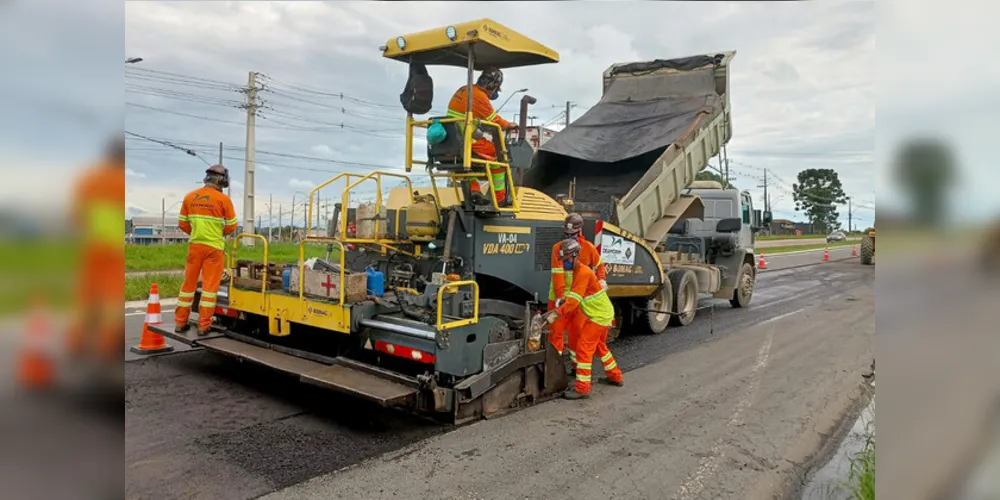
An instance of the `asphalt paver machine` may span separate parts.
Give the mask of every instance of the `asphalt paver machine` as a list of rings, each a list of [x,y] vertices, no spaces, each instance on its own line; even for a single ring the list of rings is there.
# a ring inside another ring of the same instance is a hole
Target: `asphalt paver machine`
[[[511,139],[494,123],[473,117],[469,101],[464,116],[427,116],[406,113],[406,161],[398,172],[343,173],[317,186],[311,193],[307,221],[315,220],[320,190],[343,186],[328,228],[309,224],[299,248],[299,262],[287,269],[268,261],[266,238],[248,234],[237,237],[227,262],[228,281],[218,294],[216,325],[207,337],[156,329],[164,336],[291,374],[302,381],[456,423],[507,411],[555,397],[569,385],[563,358],[531,327],[548,302],[552,246],[563,238],[562,223],[574,199],[555,193],[557,181],[530,181],[545,165],[524,138],[527,108],[535,100],[526,94],[521,101],[518,139]],[[647,112],[645,132],[625,141],[616,134],[594,139],[636,150],[627,184],[610,203],[610,213],[585,230],[610,264],[608,293],[622,314],[618,329],[636,314],[645,316],[652,333],[664,332],[671,309],[695,307],[689,296],[704,291],[746,307],[752,290],[752,237],[741,233],[751,220],[723,216],[700,234],[683,221],[710,219],[697,192],[691,190],[696,175],[729,139],[728,65],[732,52],[625,67],[608,77],[596,120],[612,120],[600,110]],[[474,73],[490,66],[505,69],[559,62],[557,52],[492,20],[482,19],[391,38],[381,48],[383,57],[410,65],[410,74],[426,81],[429,67],[450,66],[467,70],[465,84],[472,86]],[[744,214],[753,214],[748,195],[720,196],[718,203],[738,208],[717,209],[716,214],[738,214],[742,198]],[[471,150],[473,139],[490,135],[498,152],[496,160],[479,159]],[[430,143],[418,159],[415,150],[429,127],[444,128],[446,139]],[[502,169],[509,196],[498,200],[486,172]],[[263,246],[263,260],[240,259],[246,241]],[[307,245],[327,247],[327,259],[305,259]],[[684,94],[682,105],[660,95],[665,87]],[[473,196],[472,182],[487,188],[488,196]],[[584,194],[590,189],[582,184],[575,189]],[[427,184],[412,185],[421,176]]]

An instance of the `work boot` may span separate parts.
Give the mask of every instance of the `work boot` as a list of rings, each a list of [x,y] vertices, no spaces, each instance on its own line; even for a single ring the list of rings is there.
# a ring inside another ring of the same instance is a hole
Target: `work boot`
[[[569,389],[562,394],[564,399],[572,400],[589,399],[591,394],[582,394],[578,392],[574,389]]]
[[[179,334],[187,332],[191,327],[192,326],[188,323],[183,324],[185,325],[176,326],[174,330],[174,332]]]
[[[610,385],[618,387],[623,387],[624,383],[623,380],[618,381],[614,381],[607,377],[601,377],[598,381],[598,382],[603,384]]]
[[[199,329],[196,335],[201,336],[207,336],[210,332],[211,328],[210,328],[202,330],[203,329]]]

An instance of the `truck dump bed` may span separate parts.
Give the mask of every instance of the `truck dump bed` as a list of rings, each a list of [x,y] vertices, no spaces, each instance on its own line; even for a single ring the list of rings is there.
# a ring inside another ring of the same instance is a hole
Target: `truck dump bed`
[[[682,193],[731,137],[728,89],[728,67],[735,51],[686,58],[614,65],[604,73],[604,93],[600,102],[558,134],[540,147],[531,167],[525,174],[523,184],[554,196],[567,193],[570,182],[576,181],[574,200],[578,212],[598,212],[622,228],[654,243],[661,241],[678,218],[699,217],[700,206],[696,198]]]

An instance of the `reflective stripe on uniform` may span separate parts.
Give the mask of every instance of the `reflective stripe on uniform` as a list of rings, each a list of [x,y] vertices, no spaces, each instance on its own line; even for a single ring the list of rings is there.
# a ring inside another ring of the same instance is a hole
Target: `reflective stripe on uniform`
[[[205,245],[220,250],[224,250],[224,228],[227,224],[227,220],[222,217],[204,215],[188,214],[191,226],[191,231],[189,243],[196,243]]]
[[[572,291],[570,291],[566,293],[567,298],[572,298],[576,300],[582,304],[584,300],[580,295]]]
[[[564,274],[565,272],[566,271],[562,268],[553,268],[551,271],[552,274]]]
[[[212,309],[214,310],[216,304],[216,300],[214,299],[210,299],[212,300],[204,300],[200,301],[199,306],[200,309]]]
[[[613,355],[609,352],[608,353],[601,357],[601,362],[605,364],[609,362],[609,361],[613,359]]]
[[[573,272],[567,272],[562,268],[555,268],[551,270],[553,274],[564,274],[565,290],[570,290],[573,280]],[[550,282],[549,300],[556,300],[554,285],[555,284]]]
[[[181,291],[177,294],[179,298],[193,298],[195,294],[195,292],[194,291],[190,292]]]
[[[176,306],[181,308],[185,307],[190,308],[193,304],[193,300],[187,300],[179,298],[178,299],[176,303]]]
[[[207,292],[203,291],[201,295],[203,300],[207,298],[211,298],[213,299],[217,298],[217,293]]]
[[[615,360],[613,360],[609,363],[604,365],[605,372],[613,370],[617,368],[617,364]]]
[[[584,374],[581,373],[579,369],[578,370],[576,376],[576,380],[579,382],[583,382],[590,383],[592,380],[592,376],[590,373]]]

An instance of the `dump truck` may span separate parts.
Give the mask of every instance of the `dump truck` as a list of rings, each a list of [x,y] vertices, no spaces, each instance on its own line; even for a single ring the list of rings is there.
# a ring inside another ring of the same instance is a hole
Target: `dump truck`
[[[749,302],[754,284],[752,203],[746,193],[695,183],[695,176],[729,139],[728,71],[733,52],[658,62],[644,71],[661,79],[657,92],[644,95],[647,81],[630,79],[642,72],[627,65],[615,73],[598,108],[617,110],[631,97],[649,125],[622,155],[639,154],[631,165],[636,182],[619,197],[597,200],[580,181],[579,200],[549,194],[559,182],[548,182],[547,171],[567,172],[577,180],[585,177],[578,161],[600,162],[602,158],[562,153],[556,136],[537,153],[525,139],[510,140],[497,124],[474,117],[470,101],[463,116],[429,116],[403,93],[400,100],[405,111],[406,153],[403,170],[340,174],[315,187],[310,195],[307,221],[312,219],[322,189],[341,189],[332,224],[323,231],[307,228],[298,264],[286,267],[268,261],[267,239],[255,234],[239,234],[227,259],[228,280],[218,293],[215,324],[209,335],[184,334],[153,327],[158,333],[188,344],[272,368],[305,382],[453,423],[499,414],[555,397],[569,385],[563,357],[530,327],[545,310],[551,277],[550,260],[553,244],[563,239],[562,224],[569,206],[591,203],[601,214],[588,229],[609,265],[608,291],[621,311],[616,326],[642,315],[653,333],[662,332],[674,316],[681,325],[693,318],[699,292],[711,293],[744,308]],[[488,18],[390,38],[380,50],[383,57],[410,65],[409,90],[429,81],[428,66],[456,66],[466,69],[466,85],[472,87],[474,72],[488,67],[509,68],[559,62],[559,55],[550,48]],[[499,154],[495,159],[478,158],[470,145],[481,136],[493,141]],[[487,167],[503,169],[508,199],[500,199],[488,181]],[[445,129],[424,151],[415,152],[415,139],[431,127]],[[259,241],[263,259],[241,258],[241,241]],[[523,139],[528,108],[536,99],[522,96],[518,137]],[[306,244],[327,247],[326,259],[304,259]],[[665,100],[662,95],[676,81],[691,84]],[[413,168],[423,168],[425,185],[413,185]],[[488,186],[488,196],[473,196],[473,182]],[[621,160],[602,166],[621,168]],[[560,134],[572,137],[573,126]],[[662,110],[653,101],[668,102]]]

